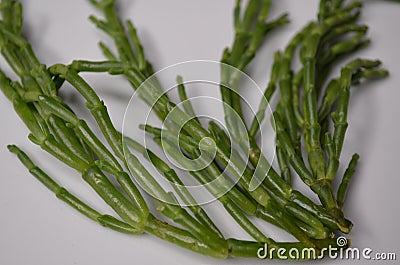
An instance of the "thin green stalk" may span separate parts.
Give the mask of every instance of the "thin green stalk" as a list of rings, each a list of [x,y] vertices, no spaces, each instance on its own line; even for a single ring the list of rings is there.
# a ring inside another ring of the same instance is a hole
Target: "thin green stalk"
[[[198,118],[197,118],[193,107],[190,101],[191,100],[187,98],[187,96],[184,84],[183,79],[181,76],[177,76],[178,91],[180,99],[180,101],[186,113],[198,122],[199,122]]]
[[[340,86],[340,78],[335,78],[330,81],[325,90],[323,94],[322,101],[318,111],[318,114],[320,121],[324,120],[332,111],[332,107],[338,98]],[[368,79],[381,78],[385,77],[389,75],[388,71],[384,69],[366,69],[360,68],[353,73],[351,80],[352,86],[360,83],[362,79]]]
[[[295,145],[296,149],[299,150],[300,146],[298,133],[297,130],[297,123],[295,117],[293,102],[292,86],[293,80],[292,82],[293,75],[291,67],[292,62],[296,49],[303,40],[314,26],[314,23],[309,23],[297,34],[291,40],[284,50],[282,58],[281,65],[279,71],[279,88],[281,97],[279,102],[281,115],[284,120],[285,127],[286,127],[290,136],[291,140]]]
[[[130,234],[136,234],[141,233],[141,231],[130,225],[117,219],[113,216],[101,214],[83,202],[58,184],[41,169],[34,164],[28,156],[15,145],[9,145],[8,147],[9,151],[17,155],[20,160],[33,176],[41,182],[45,186],[56,195],[57,198],[63,201],[87,217],[99,223],[104,226],[119,232]]]
[[[282,148],[278,145],[280,145],[278,140],[276,148],[276,152],[278,163],[281,173],[282,178],[290,185],[291,185],[291,178],[292,180],[290,169],[288,164],[288,160],[286,158],[285,153],[284,155]]]
[[[359,155],[358,154],[354,154],[351,159],[347,168],[342,178],[342,180],[338,189],[337,194],[337,199],[339,207],[343,207],[346,196],[347,189],[356,169],[359,157]]]
[[[302,81],[303,81],[303,74],[302,69],[295,74],[294,75],[292,81],[292,101],[294,114],[298,127],[304,130],[304,118],[300,104],[300,93],[299,93]]]
[[[344,66],[341,71],[340,86],[338,101],[337,106],[337,112],[332,113],[332,118],[334,125],[334,129],[333,140],[335,145],[337,158],[338,157],[339,159],[342,148],[344,140],[345,133],[348,125],[347,120],[348,105],[349,101],[350,93],[351,81],[354,70],[355,72],[359,67],[367,68],[367,69],[376,67],[380,65],[380,61],[376,60],[376,61],[357,59]]]
[[[107,45],[102,42],[99,42],[99,47],[101,50],[103,54],[108,60],[112,61],[116,61],[117,59],[117,58]]]
[[[260,102],[259,105],[258,109],[252,121],[249,132],[249,137],[254,139],[256,135],[260,128],[261,123],[264,119],[266,110],[271,99],[276,89],[276,83],[278,78],[279,68],[279,67],[281,63],[281,56],[282,58],[281,51],[280,53],[279,51],[275,53],[274,58],[274,62],[271,71],[270,75],[270,79],[266,89],[265,89],[263,97]]]

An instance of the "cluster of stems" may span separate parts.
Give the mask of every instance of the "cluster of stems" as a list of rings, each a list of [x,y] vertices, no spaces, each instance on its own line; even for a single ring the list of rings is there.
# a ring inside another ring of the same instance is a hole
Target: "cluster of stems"
[[[26,39],[21,35],[22,19],[21,3],[11,0],[2,0],[1,4],[0,43],[1,53],[19,79],[13,81],[0,70],[0,88],[30,132],[28,139],[62,162],[76,170],[113,211],[115,215],[100,213],[61,186],[31,161],[29,157],[14,144],[8,147],[34,176],[60,199],[99,224],[122,233],[135,234],[148,233],[193,251],[218,258],[237,257],[257,257],[258,251],[266,243],[273,249],[314,249],[317,256],[327,245],[335,246],[338,232],[349,233],[353,224],[345,218],[342,210],[347,189],[357,164],[358,154],[353,156],[336,190],[332,184],[333,179],[338,177],[339,161],[346,131],[350,88],[364,79],[387,76],[387,71],[379,68],[380,62],[357,58],[343,66],[339,77],[329,79],[331,69],[339,59],[367,45],[369,41],[365,37],[367,27],[358,23],[362,3],[356,1],[346,5],[340,0],[321,0],[317,20],[311,22],[292,38],[284,50],[276,52],[270,78],[258,110],[250,122],[243,116],[240,79],[229,71],[221,72],[221,98],[228,108],[224,109],[228,132],[212,121],[204,128],[196,117],[195,111],[188,100],[182,77],[177,78],[180,100],[185,103],[181,110],[163,91],[162,85],[155,79],[144,89],[138,90],[140,97],[153,108],[160,120],[170,119],[163,130],[146,124],[142,127],[169,154],[183,154],[194,161],[208,151],[201,147],[205,139],[212,139],[216,152],[210,163],[201,170],[188,172],[199,184],[208,184],[215,179],[219,182],[205,186],[232,217],[254,240],[249,242],[225,236],[184,185],[182,179],[170,164],[133,139],[122,135],[114,125],[104,103],[80,72],[95,72],[123,75],[135,90],[155,72],[146,57],[135,27],[131,21],[122,22],[116,13],[114,0],[90,0],[93,6],[103,12],[104,19],[90,17],[91,21],[114,40],[115,49],[99,44],[107,60],[94,62],[77,60],[68,65],[58,64],[48,67],[40,63]],[[267,22],[271,0],[249,0],[245,6],[238,0],[233,13],[235,34],[232,46],[224,50],[221,62],[244,71],[270,31],[288,22],[286,14]],[[274,109],[273,122],[276,133],[276,151],[279,168],[274,168],[260,150],[258,135],[269,101],[275,94],[279,94],[279,100]],[[86,100],[85,104],[101,131],[101,137],[60,97],[59,92],[66,81]],[[271,238],[252,222],[251,217],[264,220],[292,234],[298,240],[293,242],[278,242]],[[138,159],[137,154],[144,156],[173,186],[175,193],[167,192]],[[292,186],[292,178],[298,176],[319,198],[321,203],[316,203]],[[152,190],[157,207],[150,210],[139,186]],[[296,55],[301,59],[301,69],[294,69],[293,62]],[[153,211],[161,213],[166,220],[156,218]],[[248,162],[242,159],[240,152],[248,154]],[[239,129],[238,122],[245,124],[245,130]],[[176,156],[176,160],[184,166],[185,161]],[[239,181],[232,184],[230,176],[234,176]],[[232,108],[236,114],[239,119],[232,119]],[[281,258],[276,252],[268,258]],[[233,187],[227,192],[222,188],[228,185]],[[259,179],[260,183],[254,186],[253,179]],[[190,206],[182,207],[178,201]],[[107,143],[100,141],[103,136]]]

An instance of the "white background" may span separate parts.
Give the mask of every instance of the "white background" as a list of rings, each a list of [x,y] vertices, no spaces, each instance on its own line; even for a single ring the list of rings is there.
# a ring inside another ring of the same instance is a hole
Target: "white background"
[[[28,131],[13,111],[12,106],[2,94],[0,98],[0,121],[1,126],[0,149],[1,172],[0,183],[0,264],[99,264],[232,264],[276,264],[272,262],[253,259],[241,259],[222,261],[202,256],[174,246],[148,235],[134,236],[123,235],[106,229],[84,217],[57,199],[27,172],[15,157],[6,151],[6,144],[16,143],[29,153],[43,168],[68,188],[102,210],[111,212],[74,171],[67,168],[32,144],[26,138]],[[343,154],[346,163],[354,151],[361,154],[359,167],[353,181],[344,214],[356,224],[350,236],[354,245],[360,248],[369,247],[376,252],[395,252],[400,259],[398,227],[400,180],[398,172],[400,143],[399,137],[400,91],[400,40],[398,28],[400,24],[400,4],[382,1],[366,1],[362,20],[370,26],[371,46],[356,54],[368,58],[380,58],[391,73],[390,78],[356,87],[351,99],[349,119],[350,124]],[[224,47],[231,44],[233,35],[232,20],[233,0],[214,1],[210,0],[196,1],[173,0],[167,1],[143,0],[129,1],[119,1],[122,17],[132,18],[138,29],[148,56],[157,70],[178,62],[196,59],[218,60]],[[98,31],[86,18],[96,12],[86,1],[33,0],[23,1],[25,24],[24,31],[41,61],[49,65],[56,63],[68,63],[77,58],[98,60],[103,58],[97,46],[98,40],[106,40],[106,36]],[[272,13],[274,17],[285,11],[289,12],[292,23],[281,28],[270,36],[247,71],[262,88],[266,84],[273,52],[282,47],[306,22],[315,17],[318,1],[304,0],[283,0],[274,2]],[[88,78],[105,101],[118,128],[121,128],[124,110],[132,92],[126,82],[118,78],[91,74]],[[217,223],[223,227],[224,234],[248,239],[216,205],[207,206],[212,216],[217,216]],[[63,96],[75,105],[84,103],[67,85],[63,90]],[[292,239],[271,226],[265,226],[267,234],[278,240]],[[361,261],[337,261],[323,260],[325,264],[359,264]],[[4,61],[0,61],[1,68],[9,73]]]

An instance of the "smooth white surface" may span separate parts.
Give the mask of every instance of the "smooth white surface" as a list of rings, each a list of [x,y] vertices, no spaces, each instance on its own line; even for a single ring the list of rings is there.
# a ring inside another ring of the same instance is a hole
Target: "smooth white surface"
[[[105,229],[84,217],[57,199],[27,172],[16,158],[5,149],[7,144],[16,143],[29,153],[40,166],[71,190],[101,210],[111,212],[74,171],[67,168],[27,141],[27,130],[14,112],[10,103],[1,94],[0,99],[1,114],[0,119],[1,128],[0,147],[1,167],[0,190],[0,264],[156,264],[265,264],[279,264],[277,262],[243,259],[221,261],[195,254],[150,236],[127,236]],[[353,90],[350,107],[350,125],[343,152],[344,161],[348,161],[353,151],[361,154],[360,164],[351,187],[351,194],[348,198],[345,213],[355,224],[350,236],[354,245],[361,248],[368,247],[380,252],[395,252],[400,259],[398,221],[400,217],[398,199],[400,180],[398,172],[400,141],[398,137],[400,106],[400,61],[398,27],[400,23],[400,4],[381,1],[366,1],[362,18],[370,27],[371,46],[359,52],[357,56],[381,59],[391,72],[390,78],[360,86]],[[158,70],[175,63],[195,59],[218,60],[224,47],[232,43],[232,12],[234,1],[195,1],[173,0],[169,1],[141,0],[132,1],[120,1],[122,16],[132,18],[137,27],[148,56]],[[86,1],[33,0],[24,2],[25,32],[41,60],[48,65],[59,62],[68,63],[74,59],[104,59],[96,45],[98,41],[107,39],[86,18],[96,12]],[[292,22],[270,36],[247,71],[261,87],[265,86],[274,50],[283,47],[292,36],[308,21],[316,15],[317,0],[282,0],[274,2],[272,13],[274,17],[282,12],[289,11]],[[119,78],[100,75],[86,75],[105,102],[117,127],[121,128],[123,113],[132,92],[127,83]],[[249,238],[225,215],[220,214],[217,206],[209,205],[210,215],[215,216],[224,233],[242,238]],[[83,102],[71,88],[65,87],[62,94],[76,106]],[[267,234],[282,240],[291,238],[279,232],[272,226],[268,226]],[[363,261],[323,260],[323,264],[359,264]],[[1,69],[7,69],[2,59]]]

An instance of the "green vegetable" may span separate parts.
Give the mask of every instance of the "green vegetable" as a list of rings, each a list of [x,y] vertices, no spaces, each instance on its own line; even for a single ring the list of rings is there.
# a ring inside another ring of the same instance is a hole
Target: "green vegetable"
[[[117,53],[100,41],[100,47],[106,57],[105,61],[74,60],[70,65],[58,64],[48,67],[39,61],[29,43],[21,34],[22,20],[22,4],[12,0],[2,0],[1,4],[0,45],[2,55],[18,77],[14,82],[0,70],[0,88],[13,105],[16,112],[30,132],[29,139],[59,160],[77,171],[86,183],[113,209],[115,216],[100,213],[62,187],[31,161],[29,157],[14,144],[8,147],[34,176],[59,198],[89,218],[104,226],[119,232],[130,234],[150,233],[162,239],[199,253],[217,258],[238,257],[259,257],[259,251],[266,244],[271,248],[296,249],[300,251],[310,247],[318,256],[327,245],[337,246],[336,237],[340,232],[349,233],[353,224],[346,219],[342,210],[348,186],[357,165],[358,155],[353,156],[336,193],[332,181],[338,177],[339,160],[346,132],[350,87],[364,79],[385,77],[388,73],[377,60],[356,59],[343,65],[340,77],[329,79],[330,69],[343,58],[370,43],[366,38],[367,26],[357,23],[363,5],[357,1],[346,4],[338,0],[320,0],[318,19],[309,23],[291,39],[284,49],[275,53],[270,79],[256,115],[248,122],[243,114],[240,92],[241,86],[237,73],[222,67],[220,89],[228,134],[213,121],[206,128],[200,123],[185,91],[184,76],[177,78],[179,97],[183,104],[181,109],[164,94],[162,84],[156,79],[138,92],[141,99],[152,107],[161,121],[171,119],[163,129],[145,124],[143,128],[162,149],[170,154],[184,167],[186,160],[176,154],[183,154],[200,166],[210,161],[202,170],[191,170],[188,174],[205,187],[222,205],[242,229],[252,237],[254,241],[238,240],[225,235],[185,186],[181,176],[172,166],[146,147],[124,135],[115,126],[104,103],[80,73],[93,72],[124,76],[135,91],[155,71],[147,59],[136,28],[131,21],[122,22],[115,10],[115,3],[111,0],[89,0],[103,15],[102,20],[91,15],[90,20],[113,39]],[[289,22],[287,13],[268,21],[271,0],[249,0],[245,6],[238,0],[234,9],[234,23],[235,35],[232,46],[224,50],[221,61],[244,72],[270,32]],[[276,134],[276,151],[279,169],[275,169],[261,151],[257,137],[270,100],[278,92],[280,97],[275,109],[272,121]],[[83,117],[78,116],[58,92],[67,81],[85,100],[85,104],[100,130],[100,136]],[[268,222],[286,231],[296,238],[296,242],[278,242],[268,236],[252,222],[255,218]],[[170,182],[177,195],[165,190],[131,151],[132,149],[142,155]],[[321,204],[316,203],[292,186],[292,179],[298,177],[318,196]],[[137,184],[153,193],[155,198],[144,198]],[[300,70],[294,70],[294,60],[298,56],[302,64]],[[153,211],[158,211],[165,219],[157,218]],[[176,195],[189,207],[182,207]],[[248,154],[249,163],[244,160],[242,154]],[[239,183],[233,183],[229,175],[237,179]],[[215,156],[210,159],[211,149],[215,150]],[[129,173],[133,175],[138,184],[132,180]],[[232,187],[226,194],[224,187]],[[271,258],[282,258],[275,253]],[[207,145],[212,140],[216,146]]]

